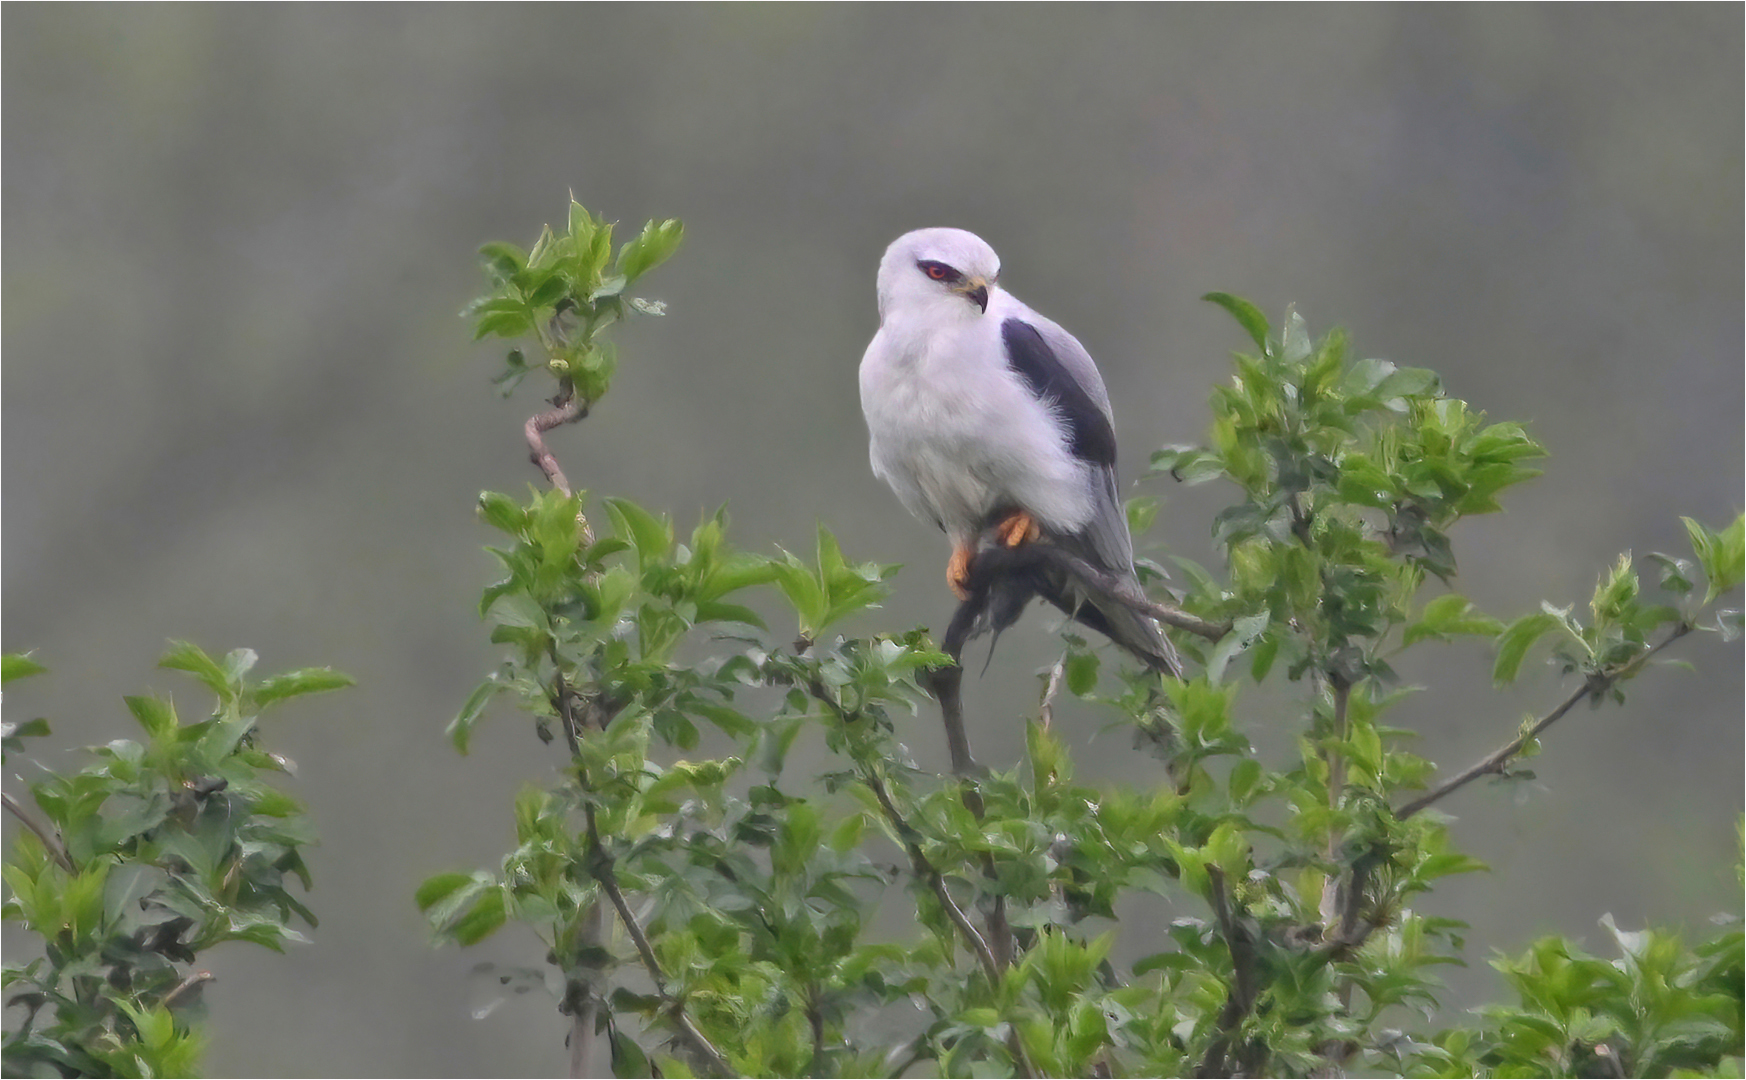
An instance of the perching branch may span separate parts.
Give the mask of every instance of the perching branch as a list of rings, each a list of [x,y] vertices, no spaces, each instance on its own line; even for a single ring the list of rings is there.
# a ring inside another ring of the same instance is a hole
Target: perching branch
[[[62,868],[69,873],[78,873],[64,845],[54,832],[35,821],[21,803],[9,793],[0,792],[0,799],[8,811],[41,840],[45,848]]]
[[[1616,671],[1592,675],[1563,702],[1508,743],[1422,796],[1395,809],[1395,818],[1403,820],[1417,813],[1479,777],[1503,774],[1508,764],[1518,756],[1525,747],[1582,701],[1592,698],[1597,700],[1618,682],[1631,678],[1658,652],[1694,629],[1690,622],[1676,624],[1665,639],[1643,651]]]
[[[991,589],[1004,576],[1049,567],[1075,579],[1084,591],[1095,597],[1106,598],[1164,623],[1216,642],[1230,632],[1230,623],[1211,623],[1170,605],[1152,600],[1137,589],[1070,552],[1046,542],[1033,542],[1010,548],[998,544],[983,546],[974,560],[966,587],[969,596],[955,611],[941,645],[955,662],[953,666],[936,669],[925,676],[924,685],[940,704],[953,773],[960,777],[975,775],[979,770],[972,756],[963,720],[961,693],[963,650],[970,640],[983,630],[990,618]]]
[[[1006,550],[1018,565],[1028,560],[1031,565],[1051,566],[1073,577],[1090,592],[1112,600],[1162,623],[1189,632],[1213,642],[1221,640],[1231,629],[1230,623],[1212,623],[1168,604],[1153,600],[1136,588],[1064,549],[1045,542],[1037,542]],[[978,563],[989,561],[991,551],[985,550],[978,555]]]

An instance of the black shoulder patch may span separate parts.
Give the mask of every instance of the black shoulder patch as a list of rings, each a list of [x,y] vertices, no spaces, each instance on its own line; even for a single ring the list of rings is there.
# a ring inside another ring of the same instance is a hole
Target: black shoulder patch
[[[1033,326],[1017,318],[1008,318],[1002,322],[1001,333],[1009,366],[1024,378],[1034,394],[1053,403],[1068,429],[1071,451],[1079,459],[1114,468],[1116,453],[1115,437],[1109,418],[1063,367],[1041,335]]]

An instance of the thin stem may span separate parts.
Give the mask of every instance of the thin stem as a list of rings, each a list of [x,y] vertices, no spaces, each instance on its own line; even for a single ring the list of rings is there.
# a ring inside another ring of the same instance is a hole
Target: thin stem
[[[1051,730],[1053,718],[1053,705],[1063,681],[1067,653],[1063,652],[1051,668],[1046,681],[1039,707],[1039,718],[1042,728],[1046,731]]]
[[[173,1007],[206,984],[215,980],[215,976],[208,970],[197,970],[192,972],[167,993],[160,1002],[161,1006],[167,1009]]]
[[[1207,872],[1215,918],[1232,960],[1233,970],[1231,988],[1217,1021],[1220,1033],[1208,1047],[1196,1072],[1201,1077],[1229,1075],[1233,1072],[1229,1059],[1238,1026],[1253,1007],[1258,993],[1255,974],[1256,958],[1252,941],[1231,910],[1224,873],[1218,866],[1207,866]]]
[[[737,1076],[724,1056],[690,1019],[682,1003],[667,990],[666,978],[650,942],[630,908],[612,870],[612,863],[603,846],[592,804],[584,803],[586,829],[590,850],[587,869],[604,891],[632,940],[640,959],[658,994],[666,1004],[672,1019],[681,1032],[718,1075]]]
[[[872,769],[862,766],[862,779],[875,796],[890,823],[902,838],[915,873],[926,882],[948,917],[979,962],[991,986],[997,985],[1000,978],[999,966],[985,939],[951,897],[940,871],[931,864],[921,849],[917,833],[894,804],[881,778]]]
[[[1333,736],[1336,741],[1344,741],[1348,736],[1348,711],[1351,686],[1343,677],[1332,674],[1329,678],[1333,692]],[[1343,755],[1337,748],[1329,747],[1324,752],[1328,773],[1328,804],[1331,811],[1338,812],[1344,792],[1346,768]],[[1338,915],[1338,896],[1339,882],[1337,876],[1330,876],[1324,881],[1320,910],[1324,927],[1333,927]],[[1330,864],[1336,862],[1342,838],[1338,828],[1331,828],[1324,853]]]
[[[823,1071],[825,1048],[825,1032],[824,1019],[818,998],[818,989],[816,985],[808,985],[806,1012],[811,1032],[812,1042],[812,1056],[809,1071],[812,1076],[821,1075]]]
[[[566,496],[573,496],[573,490],[555,456],[545,442],[544,433],[556,427],[584,419],[588,414],[590,403],[576,396],[572,381],[567,377],[561,380],[558,394],[551,399],[552,408],[535,414],[524,423],[524,436],[530,451],[530,460],[539,468],[552,486]],[[583,543],[590,546],[595,539],[585,516],[578,511],[578,523]]]
[[[922,682],[939,704],[953,773],[958,778],[967,778],[975,776],[982,771],[973,758],[963,718],[961,688],[964,669],[955,661],[952,665],[927,671]]]
[[[1527,745],[1581,702],[1592,697],[1597,699],[1618,682],[1631,678],[1657,653],[1693,630],[1690,622],[1680,622],[1660,642],[1642,652],[1614,672],[1591,675],[1586,682],[1559,705],[1512,740],[1424,795],[1395,809],[1396,818],[1402,820],[1417,813],[1479,777],[1502,774],[1507,766]]]
[[[70,873],[78,873],[61,839],[51,830],[39,824],[28,812],[20,802],[9,793],[0,792],[0,800],[6,809],[41,840],[45,848],[63,869]]]

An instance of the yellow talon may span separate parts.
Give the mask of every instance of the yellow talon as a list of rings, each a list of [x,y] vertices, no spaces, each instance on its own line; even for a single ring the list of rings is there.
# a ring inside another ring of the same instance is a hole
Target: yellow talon
[[[1040,536],[1040,527],[1034,517],[1024,510],[1016,510],[995,526],[996,534],[1004,545],[1010,548],[1017,547],[1022,543],[1036,541]]]
[[[974,552],[974,546],[954,544],[953,550],[947,566],[946,579],[950,588],[961,602],[969,599],[968,583],[970,574],[970,566]]]

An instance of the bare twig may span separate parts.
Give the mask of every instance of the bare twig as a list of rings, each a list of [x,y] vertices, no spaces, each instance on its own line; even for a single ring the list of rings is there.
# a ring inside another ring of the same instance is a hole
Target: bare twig
[[[865,762],[855,759],[862,781],[874,794],[890,824],[902,839],[912,862],[912,869],[920,879],[926,882],[966,944],[976,956],[992,985],[998,983],[1002,966],[987,941],[950,896],[941,873],[926,857],[920,848],[919,835],[896,806],[879,774]],[[814,678],[807,685],[808,692],[845,724],[854,722],[854,716],[830,696],[822,683]],[[965,794],[966,805],[980,817],[980,797],[967,790]],[[962,669],[954,665],[952,669],[960,673]],[[967,743],[964,752],[968,758]]]
[[[1509,764],[1527,745],[1581,702],[1592,697],[1597,700],[1618,682],[1631,678],[1657,653],[1694,629],[1690,622],[1680,622],[1660,642],[1646,649],[1615,671],[1590,676],[1585,683],[1555,708],[1508,743],[1422,796],[1395,809],[1396,818],[1402,820],[1415,814],[1476,779],[1488,775],[1501,775]]]
[[[199,990],[206,984],[215,980],[215,976],[208,970],[197,970],[190,973],[166,994],[159,1004],[166,1009],[171,1008]]]
[[[45,848],[62,868],[69,873],[76,873],[77,871],[62,841],[54,831],[38,823],[19,801],[9,793],[0,792],[0,801],[8,811],[41,840]]]
[[[1039,706],[1039,718],[1042,728],[1046,731],[1051,730],[1053,718],[1053,705],[1063,680],[1065,668],[1066,656],[1065,651],[1049,671]]]
[[[574,1008],[568,1044],[570,1050],[569,1077],[578,1078],[593,1075],[595,1071],[592,1065],[595,1042],[595,1029],[598,1005],[593,995],[588,995]]]
[[[569,1040],[570,1056],[570,1077],[574,1078],[595,1075],[598,1071],[595,1061],[597,1033],[601,996],[591,979],[581,979],[572,973],[573,987],[571,1000],[572,1026]],[[582,916],[578,934],[579,944],[583,949],[597,948],[605,943],[607,926],[604,908],[596,901],[590,904]]]
[[[862,781],[874,794],[890,824],[902,839],[912,864],[912,872],[927,884],[947,917],[979,962],[992,990],[999,985],[1004,963],[951,896],[942,874],[926,857],[920,846],[920,835],[899,811],[877,772],[858,761]],[[1038,1074],[1025,1052],[1015,1027],[1006,1040],[1019,1076],[1030,1077]],[[991,917],[991,928],[1007,934],[1003,902],[997,897],[996,911]],[[1010,960],[1010,940],[1004,946]]]
[[[824,1019],[818,996],[818,988],[814,985],[809,985],[806,1007],[806,1014],[810,1027],[812,1042],[812,1054],[809,1073],[814,1076],[822,1075],[824,1071],[825,1043],[825,1032]]]
[[[556,427],[578,421],[588,415],[589,402],[576,396],[572,382],[566,378],[561,380],[558,394],[551,399],[552,408],[531,416],[524,425],[524,435],[530,451],[530,459],[542,472],[554,488],[566,496],[572,496],[574,492],[558,461],[545,442],[544,433]],[[579,513],[578,522],[584,546],[592,544],[594,537],[585,516]]]

